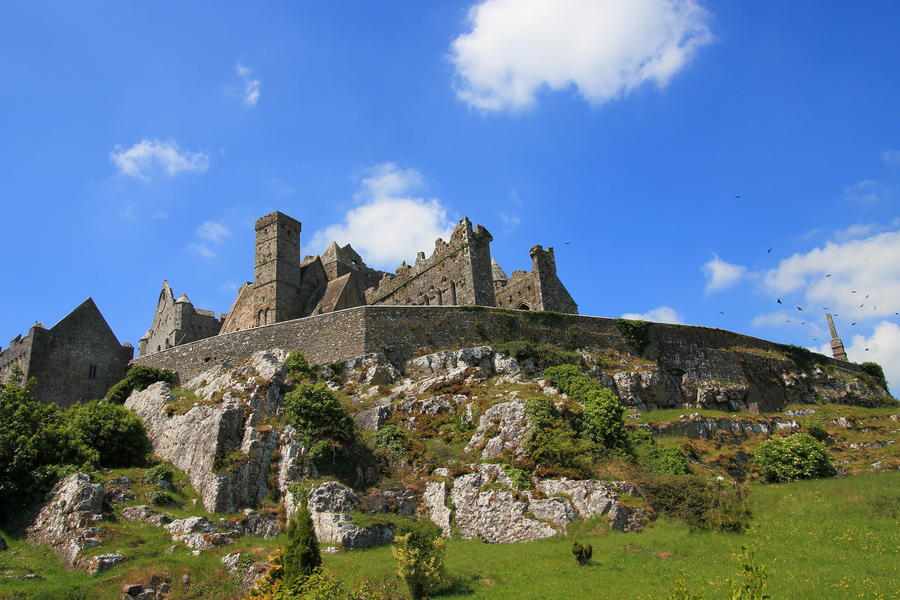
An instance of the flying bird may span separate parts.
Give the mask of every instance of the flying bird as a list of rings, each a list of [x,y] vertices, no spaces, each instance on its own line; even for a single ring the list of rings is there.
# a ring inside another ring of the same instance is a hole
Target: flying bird
[[[804,310],[800,307],[798,306],[795,308],[799,311],[803,311]]]
[[[852,290],[850,293],[854,294],[857,293],[856,290]]]
[[[830,272],[828,275],[827,273],[825,277],[828,278],[826,277],[831,277],[831,276]]]
[[[725,315],[726,313],[722,311],[719,311],[720,314]]]
[[[769,248],[767,252],[767,254],[772,252],[773,248]]]
[[[866,294],[865,299],[868,299],[869,298],[869,294]]]
[[[735,199],[739,199],[743,197],[741,196],[743,195],[739,194],[735,196]]]
[[[777,299],[777,304],[782,304],[782,302],[780,298]]]
[[[852,325],[850,326],[855,326],[856,324],[856,322],[854,322],[850,324]]]

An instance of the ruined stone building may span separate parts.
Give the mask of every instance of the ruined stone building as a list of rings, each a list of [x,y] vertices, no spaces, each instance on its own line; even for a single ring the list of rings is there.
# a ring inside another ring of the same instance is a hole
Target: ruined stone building
[[[164,279],[151,327],[139,341],[138,347],[139,355],[143,355],[218,334],[221,328],[224,317],[216,318],[214,312],[195,308],[186,295],[182,294],[176,299],[167,281]]]
[[[0,354],[0,379],[5,381],[17,366],[27,378],[35,377],[37,381],[33,397],[42,402],[69,406],[76,402],[102,398],[110,387],[125,377],[129,362],[134,357],[134,348],[127,342],[121,345],[92,299],[89,298],[49,329],[38,323],[31,327],[26,336],[17,335]]]
[[[369,268],[351,246],[333,243],[321,254],[300,259],[301,222],[279,212],[274,212],[259,219],[255,225],[256,233],[254,279],[241,286],[229,313],[222,318],[220,329],[214,328],[212,312],[194,310],[184,295],[171,303],[172,294],[165,282],[150,330],[140,342],[141,356],[197,339],[365,305],[420,305],[443,306],[467,305],[577,313],[577,305],[557,276],[553,249],[535,246],[531,249],[532,271],[514,271],[509,278],[490,255],[491,234],[482,226],[473,226],[468,218],[462,219],[447,241],[438,238],[431,256],[419,252],[413,265],[402,264],[394,274]],[[177,308],[182,298],[184,306]]]

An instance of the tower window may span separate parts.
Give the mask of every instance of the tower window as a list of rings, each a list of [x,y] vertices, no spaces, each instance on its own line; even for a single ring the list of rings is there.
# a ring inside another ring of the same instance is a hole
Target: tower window
[[[89,366],[88,379],[92,379],[96,378],[97,372],[97,366],[92,364]]]

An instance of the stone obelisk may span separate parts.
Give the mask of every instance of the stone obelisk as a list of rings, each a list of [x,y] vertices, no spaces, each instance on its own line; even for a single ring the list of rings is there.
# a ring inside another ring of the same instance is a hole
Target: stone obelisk
[[[832,353],[834,358],[839,360],[846,361],[848,360],[842,341],[837,334],[833,319],[831,314],[826,314],[827,319],[830,331],[832,337],[831,342]]]

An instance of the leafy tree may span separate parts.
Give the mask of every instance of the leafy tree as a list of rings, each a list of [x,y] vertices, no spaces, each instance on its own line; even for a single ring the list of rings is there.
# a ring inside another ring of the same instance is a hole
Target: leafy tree
[[[428,597],[438,592],[448,584],[444,574],[444,555],[446,543],[440,528],[430,521],[423,519],[409,522],[402,522],[397,531],[391,551],[398,562],[398,574],[406,583],[414,600]]]
[[[159,381],[164,381],[170,383],[174,381],[175,375],[172,371],[141,365],[137,365],[129,368],[125,378],[112,386],[108,391],[104,399],[110,402],[118,404],[123,404],[134,390],[140,391]]]
[[[288,371],[288,376],[298,381],[307,380],[314,382],[318,379],[316,372],[302,354],[296,350],[291,350],[286,357],[284,364]]]
[[[754,466],[767,482],[776,483],[805,479],[835,476],[836,472],[830,455],[824,445],[809,434],[803,433],[796,433],[783,438],[776,438],[765,441],[756,450],[753,460]]]
[[[324,384],[304,381],[298,384],[296,388],[285,395],[285,413],[289,423],[295,427],[303,439],[309,443],[324,438],[342,443],[352,442],[355,438],[355,424],[349,412],[338,400],[332,391]]]
[[[88,403],[75,405],[67,413],[66,426],[80,454],[92,464],[113,468],[129,466],[143,463],[151,449],[144,425],[135,413],[117,404],[101,401],[93,401]]]
[[[284,584],[289,586],[300,582],[310,576],[315,570],[321,566],[321,557],[319,547],[310,513],[304,499],[289,523],[287,531],[287,540],[283,556]]]
[[[864,373],[874,378],[879,385],[887,392],[889,391],[887,381],[882,366],[875,362],[864,362],[859,365]]]
[[[582,436],[606,448],[630,451],[629,437],[626,431],[623,419],[624,408],[610,390],[604,388],[589,392],[583,399]]]

